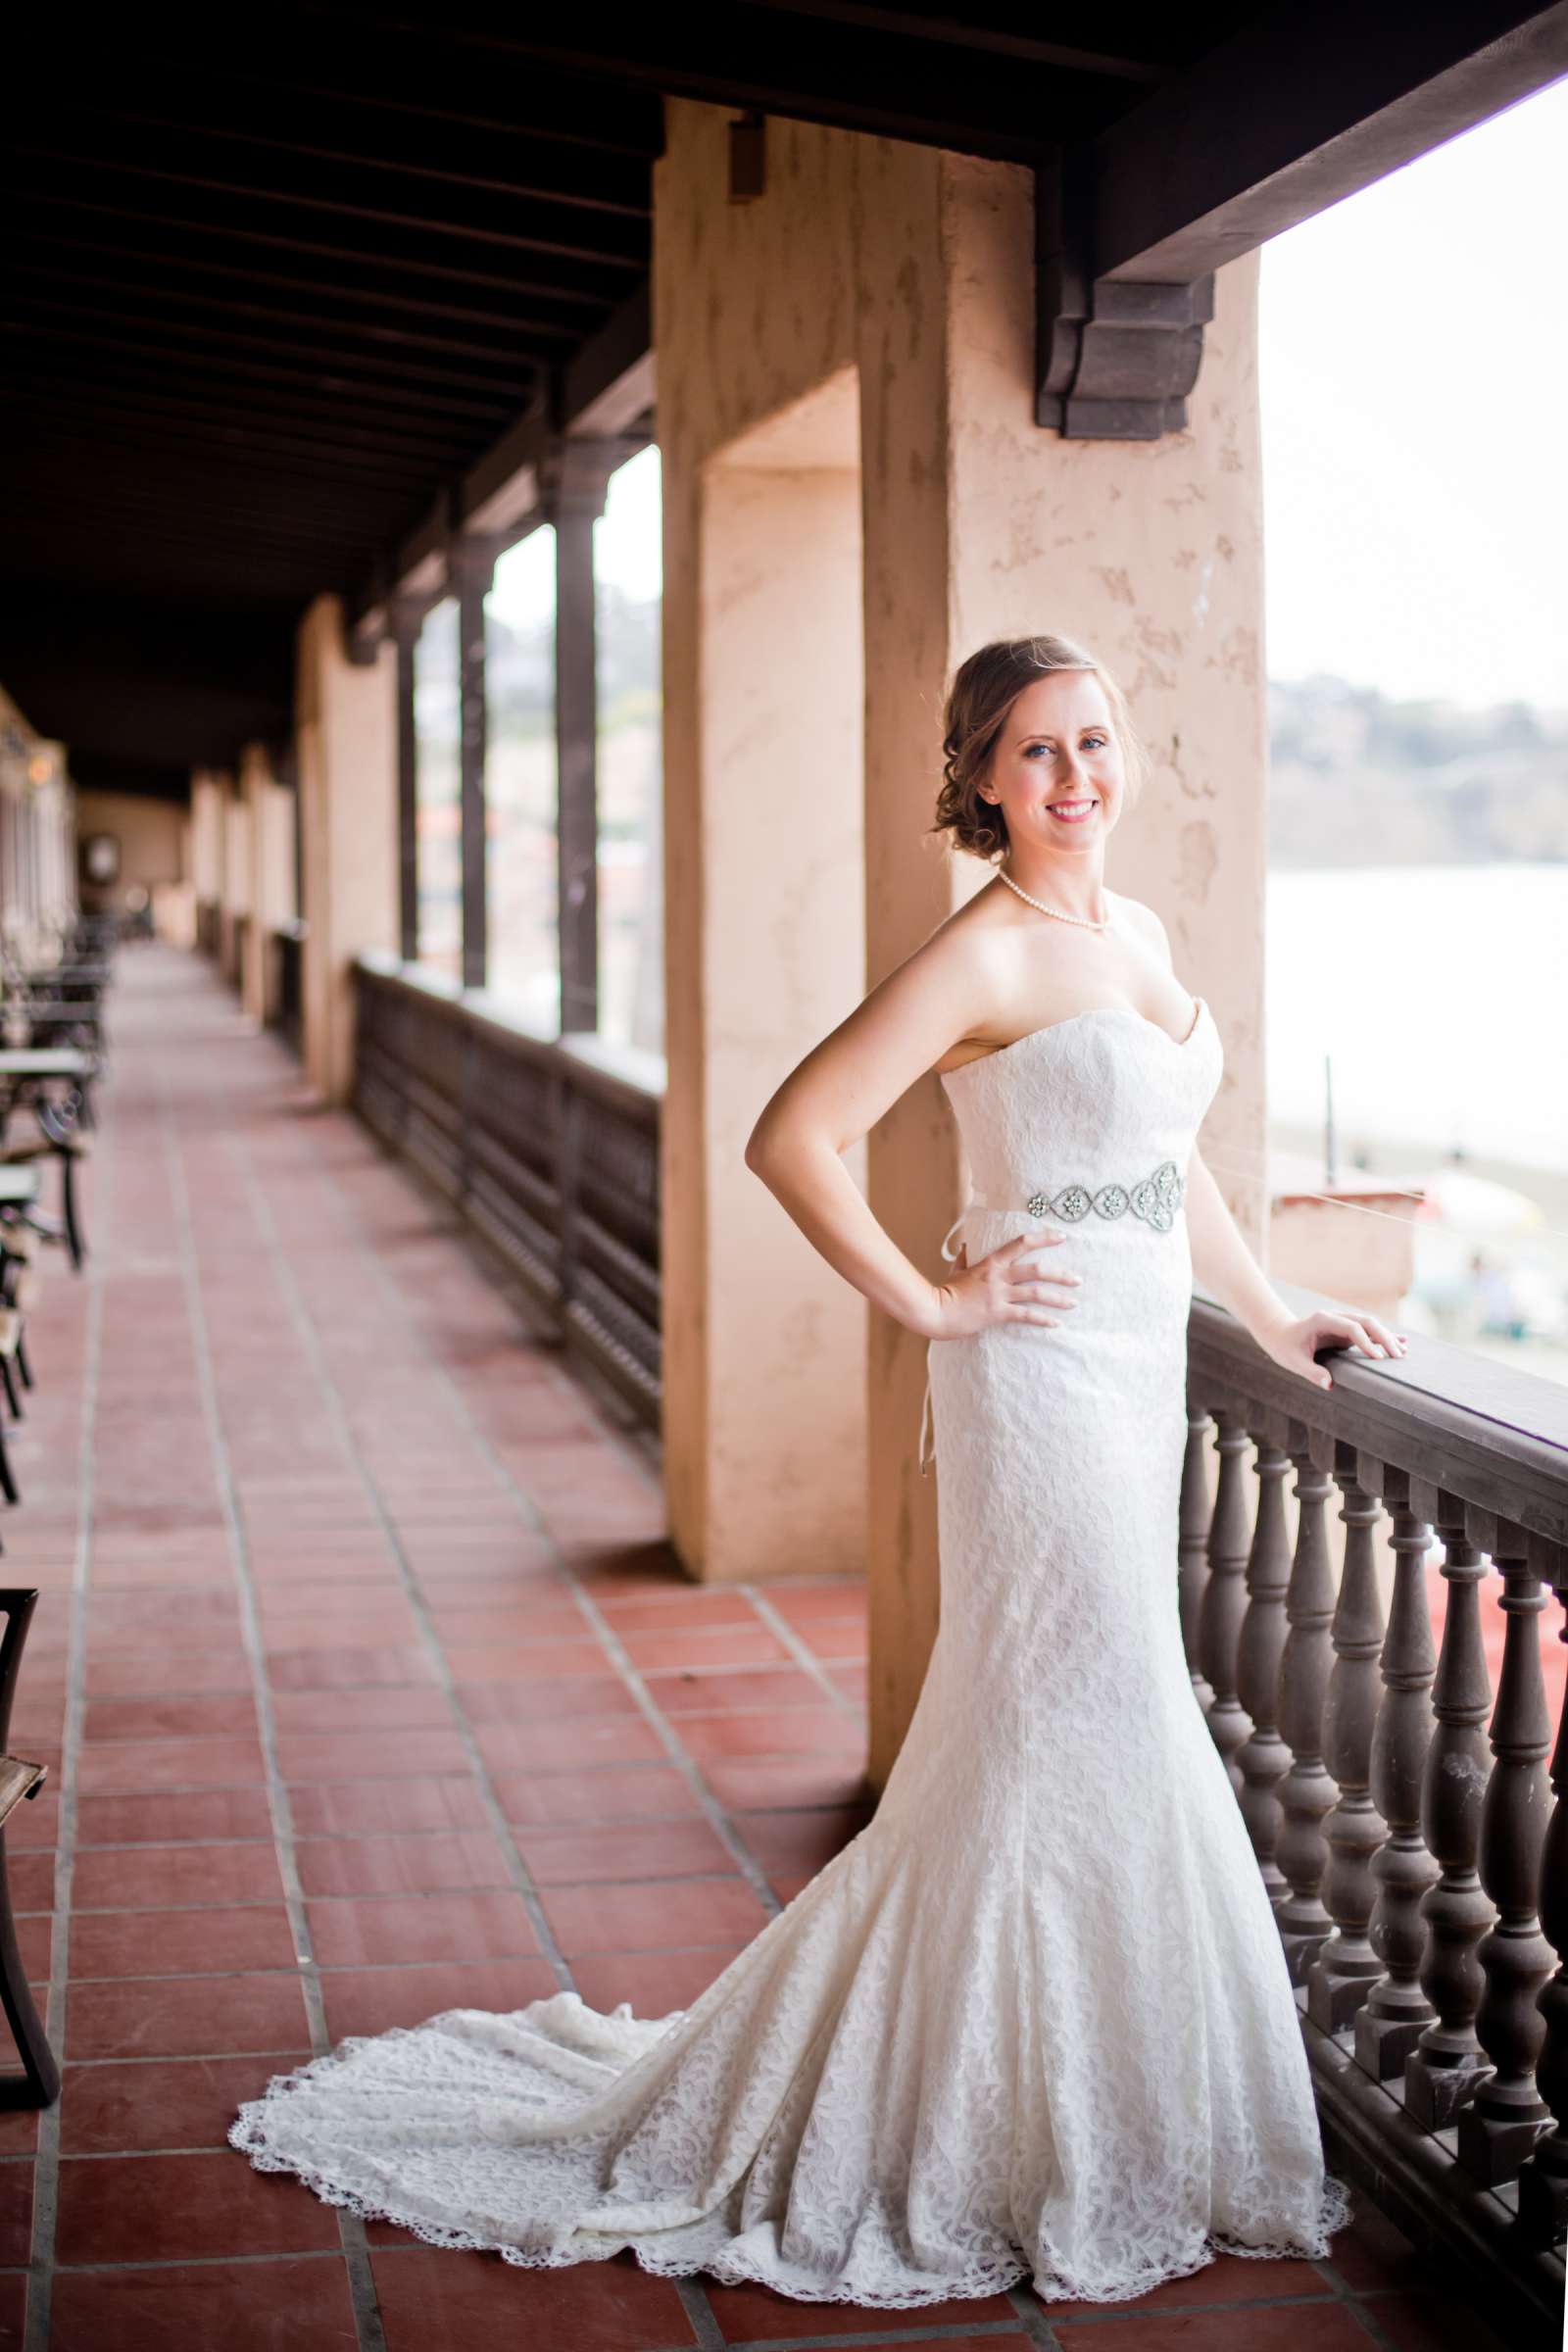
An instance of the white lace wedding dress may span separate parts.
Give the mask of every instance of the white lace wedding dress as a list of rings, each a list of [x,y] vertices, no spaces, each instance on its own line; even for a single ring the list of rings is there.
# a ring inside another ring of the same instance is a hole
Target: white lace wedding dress
[[[322,2197],[449,2246],[494,2248],[518,2266],[567,2265],[631,2249],[648,2270],[765,2282],[793,2298],[895,2308],[994,2292],[1025,2277],[1045,2299],[1121,2300],[1226,2252],[1321,2254],[1349,2210],[1347,2191],[1326,2175],[1294,1995],[1273,1918],[1234,1794],[1190,1685],[1177,1612],[1176,1544],[1191,1271],[1181,1174],[1223,1060],[1203,1003],[1184,1044],[1125,1007],[1079,1014],[944,1075],[977,1188],[964,1217],[970,1259],[1042,1220],[1071,1231],[1041,1262],[1081,1272],[1080,1305],[1055,1327],[1009,1324],[928,1348],[938,1478],[942,1627],[908,1735],[874,1818],[686,2011],[656,2020],[593,2011],[567,1990],[504,2015],[462,2009],[342,2047],[270,2083],[229,2133],[260,2169],[295,2172]]]

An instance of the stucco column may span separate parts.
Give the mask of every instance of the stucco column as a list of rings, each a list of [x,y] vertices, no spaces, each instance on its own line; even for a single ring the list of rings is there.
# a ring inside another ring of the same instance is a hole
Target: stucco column
[[[265,1019],[266,917],[262,906],[261,872],[264,850],[262,835],[265,795],[271,770],[264,746],[253,742],[242,751],[238,768],[235,802],[230,812],[230,824],[243,835],[243,861],[246,883],[245,924],[238,956],[236,978],[243,1010],[259,1024]]]
[[[1201,1141],[1246,1231],[1255,1239],[1263,1227],[1262,956],[1266,716],[1262,641],[1261,503],[1255,364],[1255,256],[1223,270],[1187,429],[1151,442],[1069,441],[1032,421],[1034,306],[1031,174],[1025,170],[883,140],[857,142],[856,243],[865,519],[867,983],[876,983],[990,874],[928,835],[940,774],[942,688],[958,662],[988,639],[1047,631],[1078,637],[1118,671],[1155,763],[1139,807],[1119,824],[1106,865],[1111,885],[1152,905],[1166,922],[1180,978],[1210,1002],[1226,1046],[1227,1073]],[[872,1313],[869,1398],[872,1779],[884,1781],[917,1696],[939,1613],[934,1477],[919,1477],[915,1450],[926,1344],[887,1317]],[[938,1240],[967,1191],[956,1128],[937,1078],[919,1081],[871,1135],[868,1195],[881,1223],[935,1279],[943,1273]]]
[[[248,831],[236,793],[235,777],[224,770],[216,779],[218,787],[220,873],[218,960],[222,978],[237,988],[239,979],[239,930],[248,909],[249,885]]]
[[[264,744],[247,745],[239,765],[239,793],[249,833],[249,915],[239,977],[243,1009],[263,1025],[271,1017],[273,940],[279,926],[293,917],[293,795],[275,776],[271,755]]]
[[[395,649],[384,643],[371,662],[351,662],[345,649],[341,600],[327,595],[315,601],[300,624],[296,703],[305,937],[303,963],[304,1062],[308,1079],[330,1101],[345,1100],[353,1079],[353,958],[367,951],[393,951],[398,940],[398,862]]]
[[[663,511],[665,1035],[668,1075],[661,1136],[664,1467],[672,1543],[689,1574],[708,1581],[860,1570],[864,1557],[864,1301],[825,1264],[743,1158],[761,1106],[788,1072],[851,1008],[863,990],[858,434],[850,337],[846,143],[808,125],[769,122],[769,196],[755,205],[727,204],[727,110],[672,101],[655,185],[655,280]]]
[[[223,882],[223,787],[221,778],[204,767],[192,770],[191,799],[190,872],[195,907],[197,943],[202,951],[217,957],[220,951],[219,923]]]

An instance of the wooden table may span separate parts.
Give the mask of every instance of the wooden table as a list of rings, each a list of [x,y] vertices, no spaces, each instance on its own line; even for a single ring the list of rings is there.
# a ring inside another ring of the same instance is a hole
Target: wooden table
[[[105,961],[78,961],[42,968],[26,973],[28,986],[45,990],[63,987],[82,987],[102,989],[109,984],[112,966]]]
[[[81,1081],[91,1078],[93,1067],[91,1056],[79,1049],[60,1048],[23,1048],[19,1049],[0,1049],[0,1080],[45,1080],[53,1078]]]

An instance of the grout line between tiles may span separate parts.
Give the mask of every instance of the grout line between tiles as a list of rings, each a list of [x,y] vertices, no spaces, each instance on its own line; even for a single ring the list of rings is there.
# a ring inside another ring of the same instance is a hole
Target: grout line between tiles
[[[243,1527],[237,1505],[232,1467],[216,1382],[197,1240],[182,1154],[169,1108],[164,1063],[158,1063],[154,1087],[160,1136],[179,1245],[178,1258],[187,1306],[189,1336],[196,1362],[201,1404],[239,1599],[242,1641],[251,1671],[266,1792],[273,1829],[274,1846],[297,1959],[296,1980],[301,1986],[313,2052],[318,2057],[330,2049],[323,1999],[296,1860],[290,1798],[278,1765],[271,1700]],[[336,2218],[350,2289],[359,2352],[386,2352],[385,2333],[375,2293],[364,2223],[341,2207]],[[236,2149],[235,2162],[249,2161]]]
[[[88,1612],[92,1563],[92,1526],[96,1489],[95,1439],[102,1369],[105,1302],[103,1274],[96,1257],[74,1279],[86,1281],[86,1326],[78,1427],[77,1526],[71,1591],[71,1627],[66,1657],[67,1693],[61,1742],[59,1818],[56,1833],[51,1961],[46,2016],[49,2037],[63,2073],[68,2025],[70,1926],[77,1811],[75,1770],[84,1725]],[[39,2114],[24,2352],[47,2352],[51,2334],[54,2253],[59,2212],[61,2101],[59,2097]],[[107,1229],[115,1192],[115,1152],[112,1140],[94,1163],[103,1180],[94,1184],[92,1205],[100,1234]]]

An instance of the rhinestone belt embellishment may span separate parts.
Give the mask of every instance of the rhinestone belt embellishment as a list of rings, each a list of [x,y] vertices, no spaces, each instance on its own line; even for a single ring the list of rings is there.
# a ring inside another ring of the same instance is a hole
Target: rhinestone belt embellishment
[[[1129,1188],[1110,1182],[1092,1194],[1083,1184],[1072,1183],[1053,1197],[1040,1190],[1030,1194],[1025,1204],[1029,1213],[1037,1216],[1052,1212],[1070,1222],[1078,1222],[1092,1210],[1107,1219],[1116,1219],[1130,1210],[1160,1233],[1170,1230],[1186,1185],[1174,1161],[1166,1160],[1152,1174]]]

